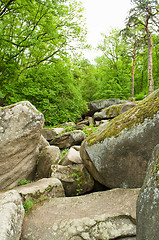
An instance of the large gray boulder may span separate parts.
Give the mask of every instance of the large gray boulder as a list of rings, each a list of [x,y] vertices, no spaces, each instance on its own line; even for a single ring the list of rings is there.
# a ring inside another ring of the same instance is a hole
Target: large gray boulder
[[[142,186],[137,203],[137,240],[158,240],[159,238],[158,234],[159,232],[159,179],[159,145],[157,145],[154,150],[152,157],[149,163],[146,175],[143,186]]]
[[[14,187],[21,179],[28,178],[32,178],[33,176],[39,151],[39,146],[38,146],[41,136],[41,131],[43,126],[44,120],[43,116],[28,100],[8,106],[4,107],[0,107],[0,169],[0,190],[7,188]]]
[[[32,240],[36,239],[55,240],[94,240],[101,239],[105,240],[112,239],[131,239],[130,237],[134,238],[136,234],[136,227],[135,223],[136,215],[136,202],[139,191],[139,189],[116,189],[103,192],[98,192],[77,197],[61,198],[55,198],[32,210],[25,218],[23,227],[22,240]]]
[[[2,193],[0,193],[0,239],[3,240],[19,240],[21,235],[21,231],[24,217],[24,209],[23,207],[21,198],[17,191],[13,190],[10,191]]]
[[[103,131],[97,131],[85,140],[81,147],[81,156],[85,164],[89,171],[96,180],[107,187],[112,188],[122,187],[127,188],[134,188],[142,186],[145,176],[148,162],[152,154],[153,149],[159,141],[159,89],[147,98],[140,102],[136,106],[115,118],[109,123]]]
[[[80,145],[82,141],[83,141],[85,137],[85,133],[83,131],[79,130],[75,130],[73,131],[67,132],[60,135],[54,138],[50,143],[50,145],[54,145],[59,147],[61,149],[65,149],[70,147],[74,145]]]

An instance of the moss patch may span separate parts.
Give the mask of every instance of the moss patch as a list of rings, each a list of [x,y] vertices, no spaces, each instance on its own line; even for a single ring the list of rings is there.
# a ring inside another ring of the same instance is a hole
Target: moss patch
[[[120,114],[120,112],[121,108],[126,104],[124,103],[122,104],[113,105],[109,107],[102,110],[103,111],[105,111],[107,118],[112,118],[112,117],[115,113],[116,116]]]
[[[89,146],[102,141],[106,138],[111,138],[112,136],[117,137],[123,129],[127,129],[127,130],[134,126],[144,122],[145,119],[148,118],[152,119],[155,113],[156,114],[159,110],[159,90],[157,90],[147,98],[142,101],[135,107],[120,115],[113,119],[103,131],[93,134],[89,137],[86,140]]]

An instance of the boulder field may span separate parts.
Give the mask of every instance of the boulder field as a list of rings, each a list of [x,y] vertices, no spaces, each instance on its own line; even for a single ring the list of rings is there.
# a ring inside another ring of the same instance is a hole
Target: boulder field
[[[18,103],[5,107],[0,107],[0,213],[0,239],[7,240],[62,240],[107,240],[111,239],[128,240],[157,240],[159,214],[158,210],[159,194],[158,188],[159,170],[159,89],[140,102],[130,102],[111,99],[89,103],[91,115],[77,123],[70,123],[74,130],[66,132],[63,124],[50,130],[43,129],[44,117],[32,104],[26,101]],[[86,125],[89,136],[82,130]],[[93,134],[92,125],[98,128]],[[27,180],[26,185],[16,187]],[[61,158],[63,150],[68,152]],[[137,225],[137,237],[136,234],[136,223]]]

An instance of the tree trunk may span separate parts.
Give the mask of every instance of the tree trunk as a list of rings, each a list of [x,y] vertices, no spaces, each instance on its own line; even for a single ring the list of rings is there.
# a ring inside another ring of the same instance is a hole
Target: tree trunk
[[[148,65],[148,76],[149,90],[149,94],[151,94],[154,90],[153,72],[153,62],[152,58],[153,44],[150,32],[148,26],[148,24],[146,24],[145,23],[145,28],[147,36],[148,44],[148,53],[147,57]],[[148,19],[147,18],[147,23],[148,23]]]
[[[132,97],[134,97],[134,78],[135,72],[136,58],[136,48],[134,43],[133,56],[133,63],[132,76],[131,89]]]

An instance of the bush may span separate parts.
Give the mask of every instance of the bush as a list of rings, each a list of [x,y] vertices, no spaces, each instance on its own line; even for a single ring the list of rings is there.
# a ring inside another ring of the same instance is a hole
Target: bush
[[[87,109],[86,104],[83,100],[79,90],[75,85],[74,79],[72,74],[68,67],[60,60],[50,65],[45,64],[37,67],[39,68],[30,69],[23,75],[22,75],[18,81],[14,82],[8,91],[7,103],[10,104],[24,100],[30,101],[38,110],[44,114],[45,120],[45,124],[54,126],[64,122],[72,121],[76,122],[76,119],[80,117],[82,113]]]

